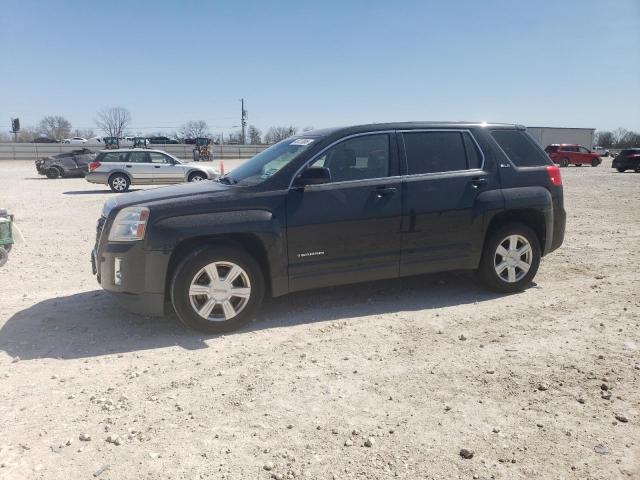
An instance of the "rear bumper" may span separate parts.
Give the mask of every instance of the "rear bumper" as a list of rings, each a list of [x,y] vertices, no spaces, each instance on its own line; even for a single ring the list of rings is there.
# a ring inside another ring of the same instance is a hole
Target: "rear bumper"
[[[118,303],[131,312],[148,316],[162,316],[165,312],[165,281],[169,258],[168,254],[155,251],[145,251],[139,243],[128,244],[107,242],[100,251],[93,250],[91,254],[92,269],[99,283],[103,289],[113,294]]]
[[[108,173],[98,172],[89,172],[85,175],[85,179],[89,182],[99,184],[107,184],[109,175]]]
[[[560,247],[564,240],[566,225],[566,212],[562,206],[559,206],[554,209],[553,220],[553,231],[550,242],[548,242],[543,255],[550,253]]]

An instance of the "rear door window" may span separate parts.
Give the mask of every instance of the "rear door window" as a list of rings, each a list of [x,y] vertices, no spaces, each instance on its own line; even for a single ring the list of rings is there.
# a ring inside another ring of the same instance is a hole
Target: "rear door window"
[[[127,161],[128,152],[111,152],[103,155],[99,162],[105,163],[109,163],[118,162],[123,163]]]
[[[149,163],[148,153],[147,152],[139,151],[135,151],[130,153],[129,160],[130,163]]]
[[[494,139],[513,164],[519,167],[541,166],[550,164],[549,158],[525,132],[518,130],[494,130],[490,133]]]
[[[481,168],[481,156],[474,141],[467,132],[453,131],[430,131],[418,132],[403,132],[402,136],[404,144],[407,163],[407,171],[408,175],[466,170],[472,168]]]

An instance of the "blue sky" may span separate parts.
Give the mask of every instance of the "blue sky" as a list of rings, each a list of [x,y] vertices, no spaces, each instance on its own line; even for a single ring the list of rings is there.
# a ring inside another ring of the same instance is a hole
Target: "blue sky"
[[[0,128],[6,131],[11,116],[19,116],[23,125],[33,125],[46,114],[63,114],[78,128],[94,127],[95,112],[105,106],[126,106],[131,112],[135,131],[170,131],[188,120],[205,119],[215,131],[228,131],[239,122],[241,96],[245,98],[250,123],[264,130],[272,124],[321,127],[372,122],[414,120],[461,120],[507,122],[535,125],[640,129],[640,0],[504,1],[280,1],[55,1],[3,0],[0,4]]]

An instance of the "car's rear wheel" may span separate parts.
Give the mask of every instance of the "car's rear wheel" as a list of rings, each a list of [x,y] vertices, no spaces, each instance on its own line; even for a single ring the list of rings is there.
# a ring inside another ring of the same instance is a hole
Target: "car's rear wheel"
[[[529,284],[534,277],[539,266],[541,255],[540,245],[536,234],[532,229],[521,223],[509,223],[492,232],[486,240],[481,262],[477,273],[483,284],[492,290],[507,293],[521,291]]]
[[[48,179],[56,179],[62,176],[62,174],[61,170],[57,167],[48,167],[45,173]]]
[[[190,182],[199,182],[203,181],[207,179],[207,176],[202,172],[194,172],[189,175],[188,180]]]
[[[591,166],[593,167],[597,167],[600,163],[601,162],[600,159],[596,158],[593,158],[591,162]]]
[[[207,333],[218,333],[238,329],[252,319],[261,304],[264,294],[264,278],[261,268],[253,257],[238,247],[226,245],[219,245],[198,250],[185,258],[176,269],[171,284],[171,299],[175,310],[180,320],[188,327]]]
[[[130,181],[128,175],[118,173],[111,176],[108,182],[110,187],[112,191],[120,193],[125,192],[129,189],[130,185]]]
[[[560,159],[560,166],[563,167],[568,167],[569,165],[569,159],[567,158],[564,158]]]

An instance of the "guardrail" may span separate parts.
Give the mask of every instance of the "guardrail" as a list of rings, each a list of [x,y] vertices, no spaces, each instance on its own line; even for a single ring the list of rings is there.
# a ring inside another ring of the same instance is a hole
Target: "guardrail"
[[[33,160],[83,148],[87,148],[94,151],[99,151],[103,149],[99,146],[91,146],[64,144],[13,143],[0,143],[0,161],[5,160]],[[212,152],[214,159],[247,159],[252,157],[270,146],[271,145],[210,145],[210,151]],[[162,150],[182,160],[192,160],[194,145],[184,144],[174,144],[160,145],[153,144],[148,147],[150,148]]]

